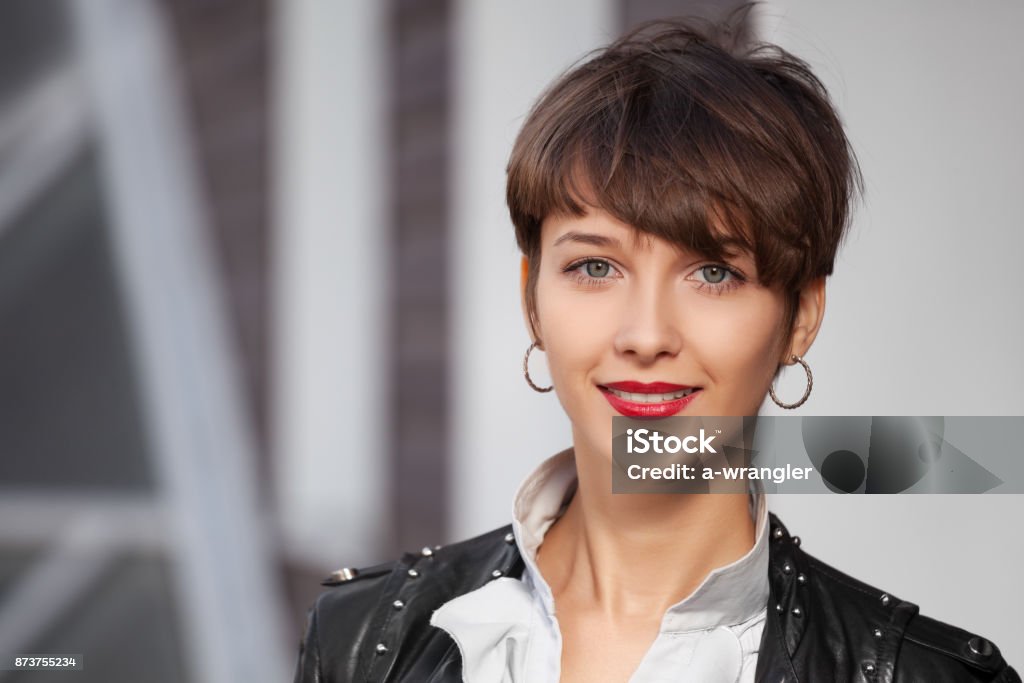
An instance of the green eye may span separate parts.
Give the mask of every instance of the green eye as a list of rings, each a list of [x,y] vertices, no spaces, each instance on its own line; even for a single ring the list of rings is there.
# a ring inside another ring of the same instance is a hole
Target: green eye
[[[710,266],[705,266],[701,269],[707,282],[713,284],[721,283],[725,278],[728,272],[723,268],[719,266],[709,265]]]
[[[607,262],[599,261],[591,261],[585,264],[585,271],[588,276],[596,278],[601,278],[606,277],[609,273],[609,265]]]

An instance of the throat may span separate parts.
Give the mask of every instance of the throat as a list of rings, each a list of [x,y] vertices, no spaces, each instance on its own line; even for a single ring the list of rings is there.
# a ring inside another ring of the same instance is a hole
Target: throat
[[[613,509],[597,508],[610,514],[587,515],[583,498],[578,492],[566,509],[547,531],[535,559],[538,570],[556,602],[556,612],[571,606],[575,609],[589,608],[612,619],[640,619],[660,617],[668,608],[690,596],[713,569],[735,562],[749,552],[754,543],[755,528],[749,512],[749,497],[745,494],[661,495],[666,505],[650,508],[650,519],[645,523],[619,521],[631,515],[616,516]],[[636,496],[615,496],[619,499]]]

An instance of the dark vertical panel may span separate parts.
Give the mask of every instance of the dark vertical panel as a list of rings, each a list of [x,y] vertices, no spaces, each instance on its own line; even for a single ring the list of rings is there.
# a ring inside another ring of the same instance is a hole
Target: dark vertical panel
[[[390,174],[393,192],[392,223],[393,324],[390,423],[393,427],[394,550],[407,550],[442,540],[446,515],[449,391],[447,360],[449,341],[448,279],[448,204],[450,141],[451,6],[446,0],[393,0],[389,20],[391,62],[390,97],[392,152]]]
[[[69,30],[62,0],[5,0],[0,17],[0,117],[5,108],[38,78],[48,70],[57,66],[68,57],[70,42]]]
[[[625,31],[644,21],[664,18],[691,17],[714,21],[724,18],[732,11],[747,3],[742,0],[619,0],[620,27]],[[753,36],[753,28],[748,21],[742,26],[744,37],[742,42],[749,42]]]
[[[267,483],[269,373],[268,330],[269,285],[268,270],[268,85],[269,22],[267,0],[162,0],[173,34],[191,128],[196,143],[199,172],[210,217],[219,268],[243,376],[246,403],[256,431],[261,481]]]
[[[23,213],[7,226],[0,226],[0,485],[47,489],[140,491],[152,488],[154,482],[148,455],[127,328],[108,237],[96,156],[88,149],[73,160]]]

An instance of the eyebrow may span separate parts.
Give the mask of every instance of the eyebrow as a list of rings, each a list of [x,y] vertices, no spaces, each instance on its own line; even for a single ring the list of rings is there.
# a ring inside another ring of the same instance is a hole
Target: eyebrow
[[[621,248],[621,243],[617,238],[596,233],[586,233],[575,231],[569,231],[555,240],[553,247],[566,242],[570,242],[602,247],[612,247]],[[724,257],[730,259],[742,258],[746,252],[742,249],[737,249],[733,247],[742,246],[742,242],[738,238],[731,236],[725,236],[720,239],[725,251]]]
[[[568,241],[596,246],[608,247],[610,246],[621,247],[621,244],[617,238],[594,233],[584,233],[573,231],[569,231],[555,240],[553,246],[557,246],[564,242]]]

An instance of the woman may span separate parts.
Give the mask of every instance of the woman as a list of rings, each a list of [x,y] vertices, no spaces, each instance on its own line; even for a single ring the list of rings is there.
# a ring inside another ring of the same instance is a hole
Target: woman
[[[783,408],[797,408],[811,392],[811,372],[803,358],[816,337],[825,309],[824,283],[847,228],[850,202],[860,184],[858,166],[824,88],[804,63],[774,46],[745,52],[731,42],[731,32],[660,22],[626,36],[560,78],[535,105],[514,146],[508,170],[507,200],[522,255],[524,317],[533,340],[524,360],[525,380],[538,392],[555,391],[572,424],[573,446],[545,461],[522,483],[515,497],[513,524],[459,544],[430,548],[375,567],[338,570],[311,611],[295,681],[918,681],[1020,681],[990,641],[918,614],[917,606],[845,575],[810,556],[767,509],[763,493],[616,496],[611,493],[612,416],[756,415],[767,393]],[[801,399],[785,404],[771,388],[782,366],[800,363],[807,373],[807,388]],[[540,388],[529,375],[530,351],[545,351],[554,386]]]

